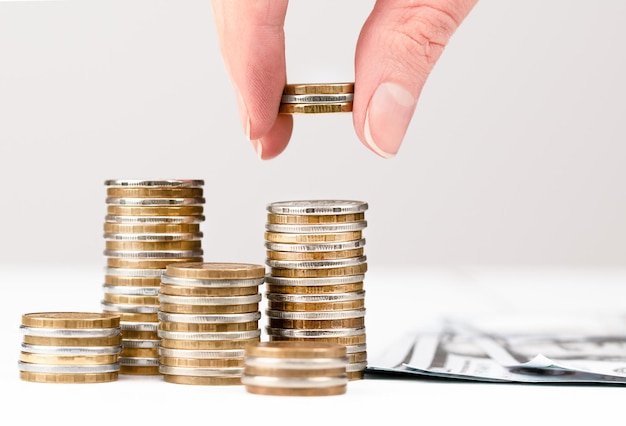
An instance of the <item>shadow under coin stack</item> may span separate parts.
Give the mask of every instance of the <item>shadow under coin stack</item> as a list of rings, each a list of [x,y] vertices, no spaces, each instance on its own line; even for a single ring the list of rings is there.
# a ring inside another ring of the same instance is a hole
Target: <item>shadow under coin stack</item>
[[[266,277],[267,323],[266,328],[270,341],[311,341],[344,344],[350,361],[346,370],[350,381],[363,378],[367,363],[365,324],[365,293],[363,285],[367,264],[364,252],[365,240],[362,234],[367,225],[364,215],[369,206],[366,202],[347,200],[297,200],[271,203],[267,205],[267,219],[265,236],[266,262],[270,269]]]
[[[167,266],[165,274],[161,277],[159,319],[159,336],[161,340],[159,370],[166,382],[193,385],[240,385],[244,367],[245,347],[260,342],[261,331],[259,324],[261,313],[258,307],[262,297],[258,287],[263,284],[265,276],[265,266],[245,263],[210,263],[196,262],[171,264]]]
[[[107,263],[103,288],[104,296],[102,303],[103,311],[120,314],[122,334],[122,352],[120,356],[120,374],[159,375],[158,298],[161,276],[165,271],[166,266],[173,263],[203,261],[201,224],[204,220],[203,180],[106,180],[105,184],[107,188],[107,212],[104,228],[105,249],[104,254],[107,258]]]
[[[270,341],[247,347],[244,372],[242,381],[248,392],[256,394],[280,396],[327,396],[344,394],[347,389],[348,377],[345,371],[349,361],[346,355],[346,347],[338,344],[324,343],[312,341]]]
[[[46,312],[23,314],[20,328],[23,338],[19,362],[20,378],[25,381],[44,383],[100,383],[116,381],[120,370],[119,357],[121,350],[121,338],[120,317],[114,314],[79,312]]]

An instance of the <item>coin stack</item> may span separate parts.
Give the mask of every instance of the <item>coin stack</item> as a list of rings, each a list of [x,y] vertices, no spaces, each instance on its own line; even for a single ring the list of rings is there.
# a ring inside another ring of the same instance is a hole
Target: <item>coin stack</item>
[[[249,393],[280,396],[326,396],[344,394],[347,389],[348,377],[346,373],[346,368],[349,362],[344,345],[311,341],[294,342],[290,341],[270,341],[252,345],[246,348],[245,366],[242,381]]]
[[[161,339],[159,370],[166,382],[193,385],[240,385],[244,367],[245,347],[260,342],[261,330],[258,323],[261,317],[259,306],[262,296],[258,287],[263,284],[265,276],[265,266],[245,263],[192,262],[170,264],[161,278],[158,334]]]
[[[107,188],[107,212],[104,228],[105,249],[104,255],[108,258],[103,288],[104,296],[102,303],[103,311],[121,315],[122,341],[123,350],[120,356],[121,374],[159,375],[158,298],[161,276],[165,271],[166,266],[172,263],[203,261],[200,225],[204,218],[203,180],[106,180],[105,184]]]
[[[103,383],[117,380],[120,368],[119,357],[121,350],[121,339],[120,316],[112,314],[81,312],[44,312],[23,314],[20,328],[23,338],[18,364],[21,379],[25,381],[44,383]]]
[[[350,112],[352,111],[354,89],[354,83],[328,83],[324,84],[287,84],[284,89],[279,109],[279,113],[290,114],[308,114],[327,113]]]
[[[347,367],[348,379],[354,380],[363,378],[367,362],[365,323],[365,294],[363,283],[368,262],[364,253],[365,240],[362,231],[368,226],[364,216],[369,204],[361,201],[345,200],[300,200],[275,202],[267,205],[267,219],[265,235],[266,263],[270,268],[266,277],[267,321],[267,331],[270,341],[311,341],[344,344],[350,361]]]

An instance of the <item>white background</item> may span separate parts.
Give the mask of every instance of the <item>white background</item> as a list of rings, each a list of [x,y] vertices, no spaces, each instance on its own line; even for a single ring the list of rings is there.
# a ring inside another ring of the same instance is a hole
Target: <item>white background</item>
[[[625,3],[617,1],[481,1],[451,40],[426,85],[404,143],[396,159],[379,159],[359,142],[353,130],[351,114],[297,116],[291,145],[277,159],[261,162],[240,127],[235,100],[220,54],[209,1],[109,1],[0,2],[0,173],[2,188],[0,263],[104,265],[102,226],[105,217],[105,179],[156,178],[204,179],[207,202],[203,245],[207,260],[264,262],[263,236],[266,204],[280,199],[345,198],[368,201],[367,255],[371,265],[545,265],[626,266],[626,128],[624,121],[626,92]],[[360,29],[374,1],[292,0],[286,18],[288,82],[329,82],[353,80],[354,49]]]

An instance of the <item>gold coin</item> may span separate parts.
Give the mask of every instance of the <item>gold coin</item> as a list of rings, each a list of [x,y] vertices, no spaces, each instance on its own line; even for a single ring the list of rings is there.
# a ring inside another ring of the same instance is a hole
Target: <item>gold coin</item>
[[[297,261],[316,260],[320,260],[343,259],[362,256],[364,253],[364,248],[359,248],[357,249],[322,252],[285,252],[269,250],[267,252],[267,259],[274,260],[292,260]]]
[[[49,346],[66,346],[75,347],[82,346],[86,347],[99,346],[116,346],[121,345],[122,338],[121,334],[116,336],[90,338],[54,337],[56,338],[36,336],[23,336],[23,343],[34,345]]]
[[[307,286],[291,286],[271,284],[267,284],[266,287],[268,293],[290,294],[335,294],[362,291],[364,287],[363,282],[337,285]]]
[[[332,302],[319,302],[313,303],[291,302],[287,302],[268,300],[268,308],[272,310],[276,310],[292,312],[319,311],[330,311],[347,310],[360,309],[365,307],[365,303],[364,299],[356,300]]]
[[[309,339],[306,341],[273,341],[263,342],[250,346],[246,348],[246,356],[257,357],[286,358],[330,358],[345,357],[347,349],[342,344],[314,341]]]
[[[159,304],[158,296],[145,296],[123,295],[104,293],[103,300],[108,303],[117,304],[145,305],[149,305],[158,306]]]
[[[250,385],[246,385],[245,387],[248,392],[254,394],[273,396],[329,396],[345,394],[347,389],[347,385],[334,386],[330,387],[312,388],[284,388]]]
[[[170,313],[193,314],[226,314],[247,313],[254,312],[259,310],[259,303],[231,305],[185,305],[179,304],[161,303],[159,310],[162,312]]]
[[[116,234],[169,234],[192,233],[196,233],[200,232],[200,223],[163,224],[159,223],[153,224],[131,224],[119,223],[105,222],[103,227],[105,233]]]
[[[120,316],[115,314],[91,312],[40,312],[38,313],[30,313],[22,315],[22,325],[29,327],[39,328],[76,329],[105,328],[114,328],[120,326]]]
[[[119,356],[118,354],[99,355],[83,355],[79,356],[75,355],[52,355],[21,352],[18,360],[28,363],[51,365],[93,365],[112,364],[118,362]]]
[[[297,269],[275,268],[270,268],[270,274],[277,277],[300,278],[308,278],[331,277],[349,275],[364,274],[367,270],[367,263],[362,264],[336,268],[314,269]]]
[[[20,371],[20,379],[28,382],[47,383],[63,383],[67,384],[74,383],[79,384],[112,382],[118,380],[118,372],[83,374],[42,373],[28,372]]]
[[[160,259],[126,259],[110,257],[107,260],[107,266],[113,268],[143,269],[164,269],[169,265],[173,263],[202,262],[203,258],[202,257],[182,258]]]
[[[226,340],[183,340],[161,339],[161,348],[178,349],[196,349],[200,350],[223,349],[241,349],[253,344],[260,342],[260,336],[248,339]]]
[[[259,367],[246,365],[244,369],[244,374],[251,376],[281,377],[284,378],[299,378],[322,377],[334,377],[345,376],[346,372],[346,368],[313,368],[305,369],[285,368],[277,367],[273,368],[267,367]]]
[[[165,382],[177,384],[193,385],[216,386],[241,385],[241,377],[217,377],[195,376],[169,375],[162,375]]]
[[[144,340],[157,340],[159,339],[157,331],[142,330],[122,330],[122,335],[123,339]]]
[[[154,277],[146,277],[124,276],[105,275],[104,279],[104,283],[111,286],[119,286],[142,287],[156,287],[160,286],[161,280],[160,276]]]
[[[299,103],[297,104],[281,103],[279,107],[279,113],[286,114],[308,114],[331,113],[351,112],[353,108],[353,102],[341,102],[343,103],[314,104],[307,104]]]
[[[330,320],[298,320],[286,319],[268,318],[267,324],[273,328],[308,330],[327,329],[344,328],[354,328],[363,327],[365,324],[365,320],[364,316],[359,318],[353,318]]]
[[[319,94],[345,94],[354,92],[354,82],[345,82],[343,83],[320,83],[298,84],[286,84],[283,90],[283,94],[294,95]]]
[[[365,216],[365,213],[344,214],[332,215],[293,215],[283,214],[267,213],[267,222],[274,224],[320,224],[337,223],[356,222],[364,220]]]
[[[244,358],[205,358],[201,359],[195,358],[167,357],[161,357],[160,360],[161,365],[178,367],[193,368],[219,368],[240,367],[244,367]]]
[[[362,370],[360,371],[348,372],[347,374],[349,382],[350,381],[360,380],[364,378],[364,371]]]
[[[361,352],[357,352],[349,354],[348,353],[348,358],[350,363],[356,363],[367,362],[367,354],[366,350]]]
[[[254,321],[239,323],[189,323],[177,322],[161,321],[159,324],[159,329],[164,331],[185,332],[218,332],[241,331],[249,331],[259,329],[258,321]]]
[[[202,215],[204,211],[204,205],[180,206],[129,206],[107,205],[107,214],[115,216],[193,216]]]
[[[298,337],[270,336],[270,341],[310,341],[312,340],[316,342],[335,343],[347,346],[366,343],[366,334],[359,335],[340,337],[314,338],[308,337]]]
[[[137,358],[159,358],[159,347],[153,348],[134,348],[124,347],[120,355],[120,356],[124,357]]]
[[[129,375],[160,375],[159,371],[158,366],[139,366],[125,365],[121,365],[119,373]]]
[[[158,313],[120,313],[121,319],[122,321],[131,322],[153,322],[158,323]]]
[[[260,264],[238,263],[216,262],[189,262],[191,263],[169,265],[166,269],[166,274],[171,277],[213,280],[225,280],[244,279],[263,278],[265,275],[265,266]]]
[[[127,250],[148,251],[155,250],[153,251],[164,250],[190,250],[200,248],[202,248],[202,240],[163,241],[113,241],[109,240],[105,242],[105,250]]]
[[[203,197],[203,187],[181,187],[177,188],[161,187],[109,187],[106,191],[107,197],[126,198],[184,198]]]
[[[338,233],[303,234],[297,234],[279,233],[266,231],[264,234],[265,241],[277,243],[316,243],[337,242],[352,241],[362,239],[362,230],[357,231],[353,231]]]
[[[167,284],[160,284],[160,294],[176,296],[202,297],[221,296],[241,296],[257,294],[259,290],[259,286],[237,287],[192,287]]]

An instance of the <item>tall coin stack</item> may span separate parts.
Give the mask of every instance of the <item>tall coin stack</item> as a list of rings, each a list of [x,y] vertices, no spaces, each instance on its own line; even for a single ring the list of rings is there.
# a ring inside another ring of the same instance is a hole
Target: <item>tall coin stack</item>
[[[20,378],[25,381],[44,383],[103,383],[117,380],[120,368],[119,357],[121,350],[121,338],[120,317],[112,314],[81,312],[43,312],[22,314],[21,330],[23,338],[18,366],[20,371]]]
[[[120,374],[159,375],[158,298],[161,276],[168,265],[173,263],[203,261],[203,251],[201,245],[202,233],[199,226],[204,220],[203,180],[106,180],[105,184],[107,188],[107,213],[104,225],[105,254],[107,262],[103,288],[104,296],[102,303],[103,311],[121,315],[122,343],[123,350],[120,356]]]
[[[345,346],[350,361],[346,369],[350,381],[363,378],[367,362],[365,323],[365,293],[363,286],[367,263],[364,252],[365,240],[362,233],[366,227],[365,212],[369,205],[363,201],[341,200],[300,200],[275,202],[267,205],[267,217],[265,237],[266,263],[270,268],[266,277],[267,323],[266,328],[270,341],[290,340],[301,341],[308,340],[341,344]]]
[[[245,263],[192,262],[167,265],[165,274],[161,277],[159,318],[160,356],[160,371],[166,382],[193,385],[240,385],[244,367],[245,347],[260,342],[261,330],[258,323],[261,317],[259,306],[262,295],[258,290],[265,277],[265,266]]]

